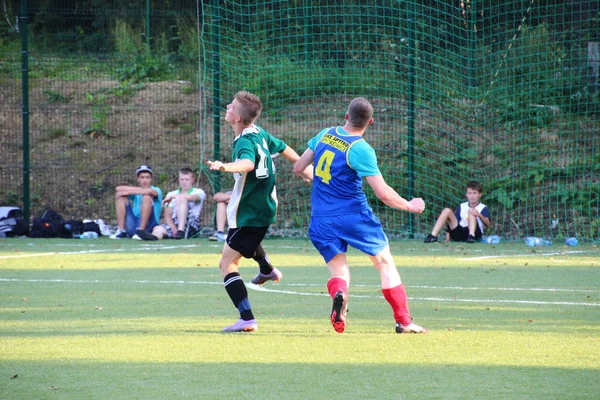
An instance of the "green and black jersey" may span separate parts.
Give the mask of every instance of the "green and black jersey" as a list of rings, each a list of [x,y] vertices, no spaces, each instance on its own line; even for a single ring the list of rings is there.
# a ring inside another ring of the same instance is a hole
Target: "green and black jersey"
[[[277,206],[277,201],[275,183],[275,168],[271,157],[284,151],[287,146],[284,142],[274,137],[261,127],[255,125],[246,129],[234,140],[232,158],[235,162],[246,158],[254,163],[254,170],[244,173],[234,173],[235,183],[227,210],[229,228],[248,227],[265,227],[274,222]]]

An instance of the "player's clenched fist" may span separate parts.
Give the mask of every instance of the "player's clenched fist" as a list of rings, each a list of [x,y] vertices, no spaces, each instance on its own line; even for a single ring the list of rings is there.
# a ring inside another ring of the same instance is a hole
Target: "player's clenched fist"
[[[423,199],[421,198],[414,198],[408,202],[409,206],[408,210],[407,211],[414,213],[419,213],[419,214],[423,212],[425,208],[425,203]]]
[[[209,166],[211,170],[218,170],[223,172],[224,171],[224,167],[222,162],[218,161],[214,161],[214,162],[209,160],[207,163]]]

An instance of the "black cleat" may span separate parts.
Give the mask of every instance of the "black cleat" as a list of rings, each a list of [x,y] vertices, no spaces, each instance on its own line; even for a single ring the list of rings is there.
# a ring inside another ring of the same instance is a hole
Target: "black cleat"
[[[333,303],[331,315],[331,323],[337,333],[343,333],[345,329],[346,324],[347,304],[347,299],[343,292],[339,290],[336,294],[333,300]]]
[[[432,243],[437,242],[438,237],[431,234],[430,234],[425,238],[424,243]]]
[[[155,241],[159,239],[155,236],[141,229],[137,229],[136,231],[136,235],[142,240],[149,241]]]

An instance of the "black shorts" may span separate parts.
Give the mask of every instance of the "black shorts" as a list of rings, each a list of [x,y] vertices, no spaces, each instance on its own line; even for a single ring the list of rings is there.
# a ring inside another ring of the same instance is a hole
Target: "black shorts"
[[[245,258],[252,258],[256,250],[259,246],[267,233],[269,226],[264,227],[240,227],[228,230],[228,233],[226,241],[229,247],[238,252]]]
[[[448,229],[450,236],[451,241],[462,242],[466,242],[469,234],[469,230],[468,227],[463,227],[459,225],[452,230]],[[475,232],[475,237],[477,241],[481,240],[482,234],[481,230],[477,225]]]

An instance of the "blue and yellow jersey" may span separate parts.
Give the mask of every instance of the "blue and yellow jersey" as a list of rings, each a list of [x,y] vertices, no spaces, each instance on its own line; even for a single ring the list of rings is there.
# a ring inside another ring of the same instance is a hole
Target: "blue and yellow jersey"
[[[347,134],[341,127],[332,127],[322,131],[308,142],[308,146],[314,153],[314,177],[311,201],[312,205],[312,216],[318,216],[337,215],[363,211],[371,208],[362,189],[362,177],[380,175],[375,153],[371,146],[360,136]]]

